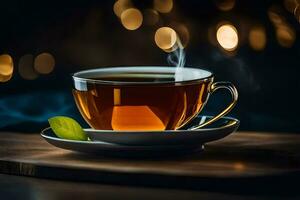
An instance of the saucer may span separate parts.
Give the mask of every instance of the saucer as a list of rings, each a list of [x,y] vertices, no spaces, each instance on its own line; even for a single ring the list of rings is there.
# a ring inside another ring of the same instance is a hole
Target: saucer
[[[79,141],[63,139],[56,137],[54,133],[49,129],[42,133],[41,134],[44,139],[49,143],[59,148],[73,151],[82,153],[113,156],[122,157],[150,156],[163,156],[178,155],[182,155],[188,153],[200,151],[204,148],[202,144],[192,145],[172,145],[150,146],[130,146],[107,143],[99,141]]]
[[[211,125],[204,129],[193,130],[161,131],[134,132],[116,131],[104,131],[89,129],[84,129],[92,140],[93,141],[78,141],[58,138],[50,128],[42,131],[41,136],[49,143],[60,148],[85,153],[119,156],[125,157],[132,156],[164,156],[184,154],[193,152],[203,150],[205,143],[217,140],[223,138],[232,133],[239,127],[239,120],[228,117],[223,117],[218,122]],[[203,116],[197,118],[191,127],[197,123],[202,122],[210,118],[207,116]]]
[[[233,132],[238,128],[239,124],[239,120],[229,117],[224,117],[220,119],[216,122],[211,125],[201,129],[189,130],[191,128],[212,118],[211,116],[199,116],[184,130],[177,130],[155,131],[119,131],[105,130],[85,129],[86,133],[92,141],[99,141],[116,144],[123,145],[148,146],[159,145],[163,145],[202,144],[223,138]]]

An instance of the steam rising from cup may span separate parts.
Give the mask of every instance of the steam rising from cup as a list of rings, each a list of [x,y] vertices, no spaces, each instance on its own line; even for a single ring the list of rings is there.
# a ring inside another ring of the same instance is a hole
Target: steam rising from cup
[[[182,73],[182,68],[184,67],[185,63],[185,56],[184,47],[181,42],[180,38],[176,31],[169,27],[161,27],[156,31],[155,36],[155,41],[158,47],[165,51],[169,53],[167,60],[170,65],[176,67],[175,76],[175,81],[181,81],[183,80]]]
[[[175,76],[175,81],[183,81],[182,70],[184,66],[186,61],[185,59],[185,55],[184,48],[177,34],[177,38],[176,43],[172,48],[176,48],[176,50],[172,52],[170,52],[167,58],[168,63],[172,66],[174,66],[176,67]]]

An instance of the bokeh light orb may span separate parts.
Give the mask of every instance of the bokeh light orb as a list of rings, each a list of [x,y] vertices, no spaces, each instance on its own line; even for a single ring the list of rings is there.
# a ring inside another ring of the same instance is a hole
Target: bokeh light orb
[[[14,69],[13,60],[11,56],[7,54],[2,54],[4,55],[0,55],[0,82],[5,82],[9,81],[12,77]]]
[[[34,69],[33,63],[34,61],[34,56],[30,54],[26,54],[20,58],[18,67],[19,75],[24,79],[29,80],[33,80],[37,78],[38,76],[37,72]]]
[[[138,9],[134,8],[130,8],[121,13],[121,22],[124,27],[129,30],[135,30],[139,28],[142,24],[143,20],[143,16],[141,12]]]
[[[34,67],[35,71],[36,71],[41,74],[48,74],[53,71],[53,70],[55,66],[55,60],[53,56],[49,53],[41,53],[35,58],[34,63]]]
[[[168,13],[172,10],[173,6],[173,0],[154,0],[154,9],[161,13]]]
[[[292,47],[294,43],[296,38],[296,34],[294,30],[290,27],[286,26],[279,26],[276,31],[276,35],[279,45],[283,47],[288,48]]]
[[[216,37],[218,42],[222,48],[228,51],[232,51],[236,49],[238,45],[239,38],[238,37],[238,33],[235,27],[229,24],[227,24],[220,26],[217,30]]]
[[[283,19],[280,15],[275,12],[269,11],[271,12],[268,12],[269,17],[273,24],[276,25],[283,23]]]
[[[215,0],[216,5],[218,8],[219,9],[223,11],[228,11],[234,8],[235,4],[235,0]]]
[[[289,12],[293,13],[295,8],[300,4],[300,1],[298,0],[284,0],[283,2],[285,7]]]
[[[293,12],[296,19],[300,24],[300,1],[299,4],[295,7],[294,12]]]
[[[156,31],[154,39],[155,39],[155,42],[158,47],[164,50],[170,49],[175,45],[177,38],[177,36],[176,31],[169,27],[161,27]]]
[[[264,28],[265,27],[260,26],[256,26],[252,28],[249,33],[249,43],[251,47],[255,50],[259,51],[264,49],[266,45],[266,32]]]
[[[130,0],[118,0],[114,3],[113,8],[113,10],[115,14],[119,17],[121,17],[122,12],[131,7],[132,7],[132,4]]]

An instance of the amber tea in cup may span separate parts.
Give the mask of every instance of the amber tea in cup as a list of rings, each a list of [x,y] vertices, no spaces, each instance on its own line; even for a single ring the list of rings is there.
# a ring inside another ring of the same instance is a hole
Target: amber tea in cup
[[[73,75],[74,83],[73,95],[80,112],[88,124],[94,129],[109,130],[126,130],[130,131],[163,130],[172,130],[179,129],[200,113],[208,99],[210,93],[219,88],[225,88],[231,91],[233,98],[233,103],[228,106],[224,111],[208,122],[199,126],[203,126],[216,120],[230,111],[237,99],[237,92],[232,84],[225,82],[213,83],[213,74],[205,70],[194,68],[185,68],[177,69],[173,67],[142,67],[124,67],[102,68],[78,72]]]

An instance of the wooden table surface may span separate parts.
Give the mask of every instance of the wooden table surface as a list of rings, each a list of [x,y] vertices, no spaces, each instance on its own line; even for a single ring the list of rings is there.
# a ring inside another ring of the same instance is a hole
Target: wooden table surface
[[[154,199],[157,200],[202,200],[200,199],[209,200],[265,200],[269,199],[300,200],[300,194],[279,195],[273,191],[272,194],[253,194],[245,196],[244,194],[235,194],[230,191],[220,192],[188,190],[181,189],[159,188],[125,186],[106,184],[78,182],[62,181],[53,180],[20,176],[16,176],[0,174],[0,197],[4,200],[66,200],[70,199],[75,200],[114,200],[118,199],[127,200],[139,199],[146,200]]]
[[[38,134],[30,134],[10,133],[0,132],[0,173],[56,179],[131,185],[175,188],[202,189],[224,191],[234,187],[240,188],[241,184],[245,188],[238,191],[245,192],[250,188],[256,188],[262,192],[271,192],[266,190],[266,185],[273,185],[277,188],[282,188],[290,184],[289,189],[293,190],[293,185],[288,183],[299,180],[300,176],[300,135],[280,133],[277,134],[257,132],[238,132],[231,135],[222,140],[206,144],[205,151],[182,157],[173,158],[131,159],[104,157],[82,154],[60,149],[50,145]],[[271,191],[274,188],[269,187]]]

